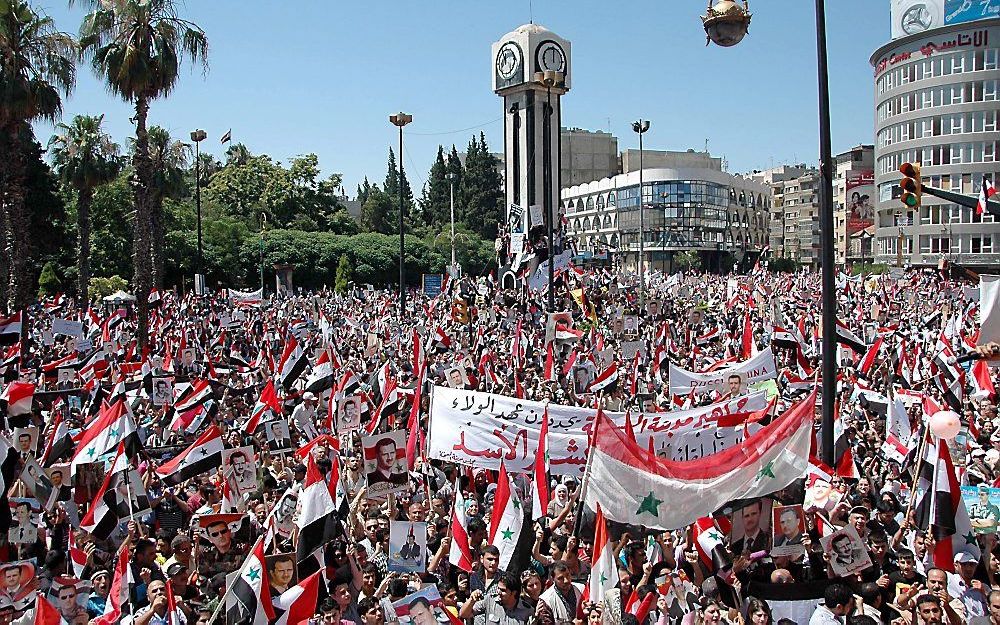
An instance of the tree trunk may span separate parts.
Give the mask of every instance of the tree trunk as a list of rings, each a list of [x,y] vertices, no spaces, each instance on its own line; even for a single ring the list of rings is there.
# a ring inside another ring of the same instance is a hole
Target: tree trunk
[[[0,159],[0,315],[7,316],[9,308],[8,309],[11,280],[9,247],[9,204],[7,180],[9,175],[6,159]],[[0,133],[0,154],[8,154],[13,147],[7,145],[7,133]]]
[[[163,287],[164,243],[163,212],[163,199],[159,191],[152,190],[150,199],[151,253],[152,283],[154,287],[162,291]]]
[[[30,255],[30,226],[24,200],[25,192],[24,186],[25,164],[20,124],[8,129],[9,144],[6,183],[7,197],[8,233],[6,250],[9,256],[11,283],[8,295],[11,311],[23,310],[33,301],[30,276],[31,270]]]
[[[134,177],[133,186],[135,205],[133,250],[135,304],[137,311],[137,337],[141,352],[146,347],[148,339],[148,297],[151,287],[150,226],[150,194],[152,178],[152,168],[149,156],[148,134],[146,124],[149,105],[146,97],[140,97],[136,103],[136,144],[133,157]]]
[[[77,303],[81,308],[86,306],[89,302],[90,252],[90,209],[93,197],[93,189],[85,185],[83,188],[79,189],[77,205],[78,253],[77,266],[78,272]]]

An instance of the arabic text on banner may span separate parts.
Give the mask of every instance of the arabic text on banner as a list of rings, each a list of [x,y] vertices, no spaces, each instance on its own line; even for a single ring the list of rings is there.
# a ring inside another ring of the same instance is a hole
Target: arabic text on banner
[[[772,351],[769,347],[748,360],[731,367],[707,373],[696,373],[677,367],[671,363],[669,369],[669,385],[670,393],[675,395],[700,394],[713,391],[728,392],[728,378],[735,374],[740,374],[743,384],[749,384],[776,377],[776,368]]]

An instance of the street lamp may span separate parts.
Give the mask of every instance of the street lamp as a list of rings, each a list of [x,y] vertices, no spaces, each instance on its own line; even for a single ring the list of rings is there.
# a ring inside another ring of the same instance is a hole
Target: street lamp
[[[399,173],[398,186],[399,200],[399,281],[400,301],[399,305],[400,319],[404,318],[406,297],[405,286],[405,271],[404,216],[403,179],[403,127],[412,122],[412,116],[402,112],[389,116],[389,121],[399,129],[399,159],[398,163]]]
[[[637,133],[639,138],[639,250],[638,269],[640,281],[640,307],[644,310],[645,281],[644,278],[644,214],[643,191],[643,178],[644,174],[643,169],[643,134],[649,130],[650,126],[650,121],[640,119],[632,124],[633,131]]]
[[[197,223],[197,273],[203,273],[202,221],[202,217],[200,195],[200,142],[204,140],[207,136],[206,131],[199,129],[190,133],[191,140],[195,143],[196,149],[196,161],[195,166],[196,172],[196,201]]]
[[[565,73],[553,70],[547,70],[534,73],[534,80],[546,88],[547,97],[543,125],[543,185],[544,189],[543,208],[545,214],[548,256],[548,292],[547,303],[549,312],[555,312],[554,293],[554,245],[553,236],[554,228],[554,213],[551,200],[552,192],[552,182],[551,165],[552,161],[551,148],[551,116],[553,111],[551,103],[551,91],[553,87],[563,87],[565,80]]]
[[[445,176],[449,183],[450,197],[450,224],[451,246],[451,259],[452,277],[455,277],[456,258],[455,247],[455,221],[454,198],[454,182],[457,176],[454,172],[448,173]]]
[[[742,8],[735,0],[721,0],[713,7],[709,0],[706,15],[701,17],[707,37],[706,45],[712,42],[722,47],[730,47],[740,43],[747,33],[751,17],[749,10],[748,0],[744,0]]]

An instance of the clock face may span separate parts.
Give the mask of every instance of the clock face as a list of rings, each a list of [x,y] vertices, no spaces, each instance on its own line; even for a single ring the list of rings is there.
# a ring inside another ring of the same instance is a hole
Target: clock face
[[[901,18],[901,26],[904,32],[908,34],[913,34],[923,32],[929,29],[933,24],[933,16],[925,4],[915,4],[908,9]]]
[[[500,50],[497,56],[496,63],[496,69],[498,74],[502,79],[507,80],[511,79],[515,74],[521,63],[521,58],[520,51],[516,45],[512,43],[506,43]]]
[[[537,50],[537,65],[541,71],[549,70],[561,72],[565,72],[566,68],[566,59],[565,54],[560,46],[554,42],[549,41],[542,44]]]

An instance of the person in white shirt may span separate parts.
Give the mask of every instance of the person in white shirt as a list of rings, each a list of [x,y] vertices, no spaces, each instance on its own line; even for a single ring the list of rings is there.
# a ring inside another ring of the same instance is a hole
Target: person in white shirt
[[[295,424],[296,428],[304,435],[307,441],[315,439],[319,434],[315,426],[315,422],[317,399],[313,393],[306,391],[302,397],[303,401],[294,410],[292,414],[292,420]]]
[[[810,618],[809,625],[843,625],[846,621],[846,617],[854,611],[855,605],[855,599],[851,589],[841,584],[832,584],[824,591],[824,605],[818,606]]]

